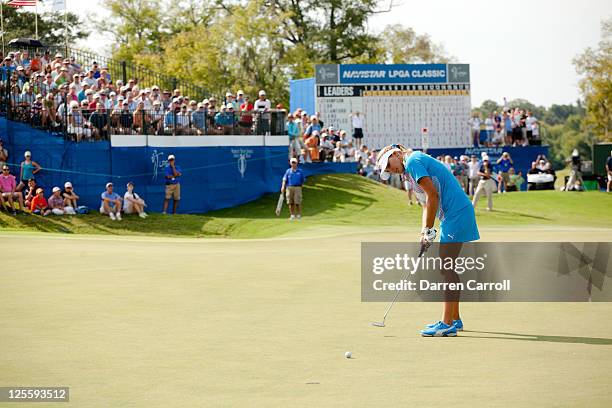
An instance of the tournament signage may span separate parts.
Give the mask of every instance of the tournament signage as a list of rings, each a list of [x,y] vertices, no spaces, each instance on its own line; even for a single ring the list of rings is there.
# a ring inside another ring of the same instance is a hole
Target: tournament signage
[[[469,64],[394,64],[386,65],[364,64],[322,64],[316,66],[316,110],[320,112],[325,123],[350,132],[352,126],[350,117],[352,113],[359,111],[364,115],[365,143],[374,149],[392,143],[402,143],[409,147],[418,148],[423,147],[421,129],[428,128],[428,147],[461,147],[470,145],[470,131],[468,122],[471,110]]]

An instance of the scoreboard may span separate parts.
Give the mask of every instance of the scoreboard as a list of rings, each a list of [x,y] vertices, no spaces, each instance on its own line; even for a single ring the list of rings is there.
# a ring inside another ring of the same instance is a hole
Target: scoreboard
[[[326,126],[330,125],[348,132],[352,130],[351,113],[359,111],[364,119],[364,143],[371,148],[379,148],[388,144],[399,143],[411,148],[436,147],[465,147],[471,144],[469,122],[471,111],[469,64],[402,64],[384,65],[362,64],[320,64],[315,67],[315,106]],[[425,136],[421,133],[424,128],[429,129]]]

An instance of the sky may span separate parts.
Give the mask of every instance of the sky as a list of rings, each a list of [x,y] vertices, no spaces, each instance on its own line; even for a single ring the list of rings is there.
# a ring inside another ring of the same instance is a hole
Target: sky
[[[600,23],[603,18],[612,16],[612,0],[505,0],[439,0],[433,1],[393,0],[396,5],[390,13],[377,14],[369,21],[369,30],[376,32],[382,31],[386,25],[399,23],[413,28],[420,34],[428,33],[436,43],[442,44],[447,52],[462,63],[469,63],[471,72],[472,103],[475,107],[488,98],[500,103],[505,96],[509,100],[520,98],[526,99],[538,105],[565,104],[573,103],[579,98],[578,77],[571,60],[587,47],[595,47],[600,39]],[[68,9],[88,20],[94,13],[97,18],[104,16],[99,0],[67,0]],[[87,42],[80,45],[107,54],[112,40],[93,33]],[[382,0],[380,8],[387,8],[390,0]]]

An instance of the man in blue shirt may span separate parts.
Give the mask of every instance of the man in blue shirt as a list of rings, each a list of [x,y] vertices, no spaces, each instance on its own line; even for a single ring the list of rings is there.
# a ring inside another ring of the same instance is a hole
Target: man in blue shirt
[[[305,180],[305,177],[302,171],[298,167],[298,160],[295,158],[290,158],[290,164],[291,166],[285,173],[282,180],[282,185],[281,192],[286,194],[287,204],[289,205],[290,213],[290,220],[301,220],[302,186]]]
[[[165,199],[163,205],[163,214],[166,214],[168,205],[171,198],[173,199],[173,214],[175,214],[180,200],[180,178],[182,175],[182,171],[180,167],[175,164],[175,156],[171,154],[168,157],[168,163],[165,169]]]
[[[106,189],[101,195],[101,201],[100,214],[108,214],[112,220],[117,220],[121,221],[121,208],[122,206],[121,201],[121,197],[117,193],[113,192],[113,182],[106,183]]]

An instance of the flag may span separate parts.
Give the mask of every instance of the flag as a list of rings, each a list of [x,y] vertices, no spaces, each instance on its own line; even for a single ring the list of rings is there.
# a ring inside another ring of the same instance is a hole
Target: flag
[[[37,0],[13,0],[8,2],[7,5],[15,8],[24,7],[32,7],[36,6]]]

